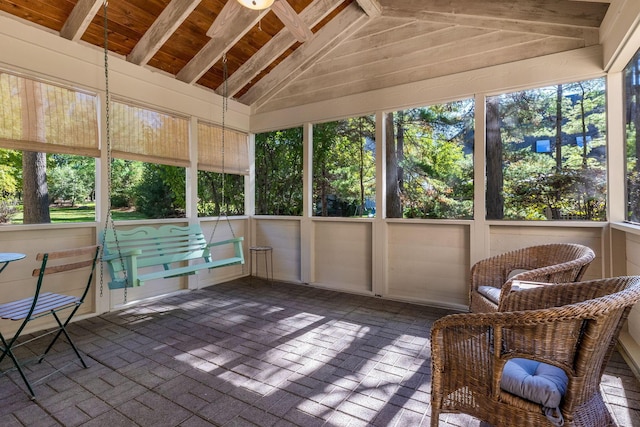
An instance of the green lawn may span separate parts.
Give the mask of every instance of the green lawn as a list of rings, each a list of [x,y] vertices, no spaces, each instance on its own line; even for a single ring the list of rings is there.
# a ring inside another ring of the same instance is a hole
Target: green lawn
[[[73,207],[50,207],[50,215],[52,223],[92,222],[95,221],[95,203],[80,205]],[[147,219],[144,215],[134,211],[126,211],[112,210],[112,216],[115,221],[124,220]],[[22,206],[19,206],[20,212],[11,218],[11,224],[22,224],[23,222]]]

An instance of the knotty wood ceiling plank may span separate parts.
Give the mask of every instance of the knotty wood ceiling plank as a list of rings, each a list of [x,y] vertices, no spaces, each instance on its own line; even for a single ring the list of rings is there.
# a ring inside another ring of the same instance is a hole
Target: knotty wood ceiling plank
[[[351,55],[360,55],[364,52],[373,52],[372,58],[388,56],[379,52],[389,49],[394,56],[401,52],[410,54],[411,52],[444,43],[453,43],[482,34],[493,31],[489,29],[471,28],[462,28],[447,24],[419,22],[415,25],[394,27],[386,31],[363,36],[358,33],[354,34],[350,39],[343,42],[340,49],[331,55],[332,60],[343,57],[352,57],[354,62],[358,62],[357,58]]]
[[[580,41],[569,39],[543,37],[525,44],[517,44],[494,51],[489,55],[483,52],[479,51],[472,55],[427,65],[420,65],[410,69],[399,69],[394,73],[374,77],[366,71],[358,74],[359,78],[336,82],[329,87],[324,87],[318,91],[319,86],[307,86],[307,91],[294,93],[280,93],[261,107],[261,112],[272,111],[313,102],[317,102],[365,92],[419,81],[496,65],[535,57],[578,48]]]
[[[417,19],[432,22],[437,22],[470,27],[485,28],[490,28],[498,30],[518,31],[551,36],[555,36],[573,38],[583,38],[597,41],[599,32],[598,28],[591,28],[576,26],[568,26],[538,22],[515,20],[507,20],[485,17],[445,14],[423,11],[416,13],[412,13],[405,11],[393,10],[385,11],[385,16],[409,19]]]
[[[15,0],[11,1],[0,1],[0,10],[16,16],[20,18],[34,23],[46,28],[56,31],[60,31],[67,17],[71,12],[75,5],[75,1],[59,0],[52,2],[44,0]]]
[[[343,73],[347,75],[340,81],[348,81],[352,78],[358,80],[365,70],[368,76],[380,76],[419,66],[426,66],[438,62],[444,62],[476,53],[480,47],[490,50],[495,50],[516,43],[524,43],[540,39],[540,36],[524,34],[506,34],[502,32],[477,29],[467,29],[467,34],[461,34],[456,28],[451,28],[432,34],[427,34],[417,37],[410,43],[396,43],[391,48],[387,50],[388,54],[383,56],[376,54],[380,49],[372,49],[354,53],[347,57],[341,56],[326,58],[318,62],[306,73],[282,92],[299,90],[303,87],[326,87],[336,80],[336,73]],[[465,41],[464,47],[458,45],[461,39]],[[406,55],[407,50],[411,51],[411,55]],[[458,49],[451,49],[456,45]]]
[[[383,14],[387,15],[396,12],[419,15],[426,12],[434,14],[486,17],[495,19],[538,22],[563,25],[598,28],[608,8],[607,4],[587,2],[580,4],[565,0],[510,0],[431,0],[427,2],[420,0],[380,0],[383,7]]]

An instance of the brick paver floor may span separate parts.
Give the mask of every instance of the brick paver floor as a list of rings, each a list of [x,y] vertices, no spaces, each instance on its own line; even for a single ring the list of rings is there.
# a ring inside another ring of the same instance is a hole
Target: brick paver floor
[[[303,285],[254,283],[239,280],[201,290],[178,293],[100,316],[78,321],[69,327],[90,368],[84,369],[76,362],[35,386],[37,400],[31,401],[16,371],[0,377],[0,426],[182,426],[186,427],[205,426],[421,426],[429,424],[430,378],[429,328],[435,320],[447,314],[445,310],[314,288]],[[607,404],[621,426],[640,426],[640,384],[617,352],[609,365],[602,384]],[[38,377],[75,357],[64,343],[58,343],[59,353],[52,353],[43,364],[29,365],[29,376]],[[479,426],[478,422],[467,416],[443,416],[440,424],[448,426]]]

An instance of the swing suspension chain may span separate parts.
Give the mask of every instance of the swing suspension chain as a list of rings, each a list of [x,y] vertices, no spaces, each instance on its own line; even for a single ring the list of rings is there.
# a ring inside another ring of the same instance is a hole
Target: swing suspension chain
[[[227,208],[225,190],[226,185],[225,160],[225,152],[226,116],[226,112],[228,108],[228,85],[227,81],[228,73],[227,58],[226,53],[223,53],[222,63],[223,61],[223,89],[222,112],[222,133],[221,140],[222,170],[221,179],[222,183],[221,190],[221,198],[220,211],[209,240],[209,243],[211,243],[219,222],[221,216],[224,215],[233,237],[234,239],[236,237],[227,212]]]
[[[225,118],[228,105],[227,80],[227,76],[228,70],[226,52],[223,56],[223,89],[222,112],[222,135],[221,140],[222,144],[222,148],[221,152],[222,156],[222,189],[221,212],[222,214],[222,209],[224,209],[224,214],[227,215],[227,207],[225,197],[225,182],[226,178],[225,171],[225,145],[226,123]]]
[[[114,233],[114,237],[121,265],[125,266],[120,247],[115,229],[115,223],[111,214],[112,174],[112,159],[110,121],[110,105],[111,97],[109,87],[108,39],[108,18],[107,13],[108,7],[108,0],[104,0],[103,6],[104,51],[105,92],[105,122],[106,144],[106,151],[107,198],[107,205],[105,221],[105,241],[106,239],[106,234],[110,226]],[[103,297],[104,279],[104,263],[100,263],[100,297]],[[123,269],[125,283],[124,292],[124,302],[127,303],[127,297],[128,279],[126,269]]]

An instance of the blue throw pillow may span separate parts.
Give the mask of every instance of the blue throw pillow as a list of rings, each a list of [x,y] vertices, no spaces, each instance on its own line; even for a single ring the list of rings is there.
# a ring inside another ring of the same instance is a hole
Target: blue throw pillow
[[[519,397],[542,405],[544,411],[550,421],[555,425],[561,426],[564,422],[559,407],[568,385],[568,377],[563,370],[555,366],[533,360],[521,358],[515,358],[508,361],[505,365],[500,385],[502,389]]]

